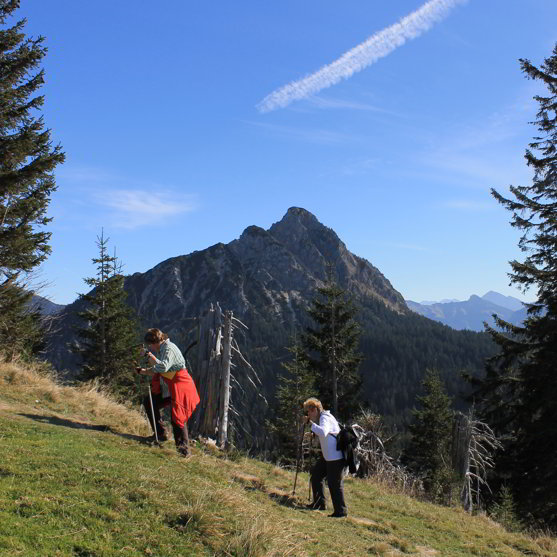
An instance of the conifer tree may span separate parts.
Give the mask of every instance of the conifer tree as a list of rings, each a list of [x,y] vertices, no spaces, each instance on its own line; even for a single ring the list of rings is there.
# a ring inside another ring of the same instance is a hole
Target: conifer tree
[[[1,344],[0,349],[4,357],[9,361],[17,357],[25,359],[29,359],[37,355],[44,349],[47,318],[36,308],[32,306],[32,290],[26,282],[18,281],[13,281],[13,283],[9,282],[0,287],[0,340]]]
[[[51,234],[43,229],[51,220],[46,214],[51,194],[56,188],[53,173],[56,166],[65,160],[60,146],[52,147],[49,130],[44,129],[43,117],[37,115],[45,98],[34,93],[44,84],[44,70],[38,68],[47,51],[44,45],[44,37],[26,38],[23,30],[27,20],[22,19],[10,27],[4,27],[8,19],[19,7],[19,0],[0,0],[0,112],[0,346],[16,346],[22,350],[34,348],[40,335],[37,314],[29,310],[29,304],[32,294],[27,287],[30,273],[45,260],[51,250],[49,243]]]
[[[297,341],[288,349],[292,356],[291,361],[282,363],[285,373],[280,375],[276,392],[277,408],[277,415],[271,427],[272,432],[276,433],[280,450],[280,457],[282,461],[291,462],[296,460],[299,441],[298,437],[300,429],[300,419],[302,415],[302,406],[304,401],[315,395],[315,376],[309,368],[307,360],[302,347]]]
[[[538,300],[528,308],[528,316],[522,326],[514,326],[500,319],[496,321],[500,329],[486,328],[501,350],[488,364],[485,377],[477,383],[476,395],[479,399],[486,419],[505,440],[505,451],[501,453],[497,467],[500,478],[507,482],[512,491],[519,511],[523,517],[529,515],[543,524],[557,530],[557,403],[557,150],[557,44],[551,56],[538,68],[525,58],[520,60],[521,68],[528,78],[537,81],[547,88],[547,93],[534,96],[539,108],[535,124],[539,133],[533,139],[525,153],[525,159],[534,172],[532,184],[524,186],[511,186],[509,198],[492,189],[493,197],[512,213],[511,225],[522,232],[518,245],[526,255],[524,261],[511,260],[510,281],[526,290],[534,288]]]
[[[121,265],[116,256],[109,256],[107,248],[109,239],[102,232],[96,242],[99,249],[99,257],[92,260],[97,270],[96,276],[84,279],[86,284],[93,289],[87,294],[80,294],[80,299],[86,302],[87,308],[77,315],[88,324],[77,332],[81,340],[72,347],[82,358],[82,379],[99,378],[117,392],[129,390],[134,385],[134,347],[139,343],[139,329],[137,317],[126,301],[127,295],[124,289],[124,277],[121,273]]]
[[[332,279],[332,273],[329,273],[328,279],[324,286],[317,289],[317,293],[311,302],[308,312],[315,324],[315,327],[307,327],[302,339],[303,345],[307,355],[310,369],[316,374],[320,398],[325,407],[329,407],[337,418],[346,419],[357,410],[362,382],[358,368],[363,358],[359,350],[361,330],[354,318],[357,311],[352,300],[342,288]]]
[[[427,370],[422,385],[425,391],[424,395],[417,398],[421,408],[413,410],[414,420],[410,426],[411,440],[408,450],[409,460],[413,469],[423,477],[424,489],[435,499],[440,500],[450,486],[451,476],[451,446],[453,413],[451,409],[451,401],[447,394],[438,372],[434,370]]]

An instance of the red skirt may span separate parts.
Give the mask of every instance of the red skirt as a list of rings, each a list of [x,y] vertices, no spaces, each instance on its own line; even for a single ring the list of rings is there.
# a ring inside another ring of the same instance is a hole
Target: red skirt
[[[153,376],[151,384],[153,393],[157,394],[161,393],[160,377],[164,380],[168,387],[171,396],[163,401],[163,407],[171,406],[171,419],[178,427],[183,428],[191,416],[200,401],[200,398],[193,380],[186,369],[182,369],[176,373],[172,379],[168,379],[157,373]]]

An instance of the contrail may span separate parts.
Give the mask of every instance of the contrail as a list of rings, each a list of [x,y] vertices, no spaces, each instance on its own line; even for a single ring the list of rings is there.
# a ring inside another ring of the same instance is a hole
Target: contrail
[[[418,9],[394,24],[374,34],[365,41],[347,52],[336,60],[304,78],[290,83],[274,91],[267,96],[257,105],[257,109],[263,113],[284,107],[296,100],[306,98],[349,77],[371,65],[381,58],[386,56],[409,40],[415,39],[433,27],[433,25],[445,18],[456,5],[467,2],[467,0],[429,0]]]

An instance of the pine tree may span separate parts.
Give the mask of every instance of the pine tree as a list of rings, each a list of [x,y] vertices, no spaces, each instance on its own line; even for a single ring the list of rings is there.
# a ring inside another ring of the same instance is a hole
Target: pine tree
[[[32,291],[25,282],[15,280],[0,287],[0,304],[1,308],[0,319],[0,333],[1,351],[6,360],[10,361],[16,358],[31,359],[42,351],[45,345],[44,341],[47,318],[43,316],[37,308],[32,307]]]
[[[44,96],[32,96],[44,84],[44,70],[38,68],[47,51],[44,45],[44,37],[26,38],[22,31],[27,21],[23,19],[12,26],[0,29],[0,346],[10,346],[12,350],[33,350],[41,333],[37,314],[29,310],[29,302],[33,293],[27,291],[29,275],[51,252],[49,242],[51,234],[42,228],[52,220],[46,216],[51,194],[56,188],[53,173],[56,166],[65,160],[60,146],[52,147],[49,130],[45,130],[42,116],[36,116],[44,101]],[[19,6],[19,0],[0,0],[0,25],[5,26],[7,20]]]
[[[539,106],[535,123],[539,133],[526,149],[525,159],[534,172],[531,186],[510,186],[511,197],[507,198],[492,189],[493,197],[512,213],[511,225],[523,232],[518,245],[526,255],[524,261],[511,261],[510,281],[526,290],[535,288],[538,300],[528,308],[528,316],[522,326],[514,326],[502,320],[496,320],[500,330],[488,328],[490,334],[499,347],[500,353],[489,361],[484,379],[478,382],[476,396],[480,398],[484,416],[505,440],[505,449],[498,462],[498,474],[511,488],[520,513],[555,529],[557,523],[557,422],[557,248],[557,44],[551,56],[538,68],[525,59],[520,60],[522,70],[528,78],[538,81],[548,89],[547,94],[534,96]]]
[[[77,332],[80,340],[72,349],[82,356],[82,378],[87,380],[97,378],[109,385],[116,392],[124,392],[130,389],[134,383],[135,352],[134,347],[139,343],[139,328],[137,318],[130,306],[126,304],[127,295],[124,289],[124,277],[121,273],[121,265],[116,256],[109,256],[107,249],[109,239],[102,232],[96,242],[99,249],[99,257],[92,260],[97,270],[96,276],[84,279],[86,284],[93,289],[87,294],[80,294],[80,299],[87,303],[87,308],[78,314],[88,325]]]
[[[354,318],[357,312],[352,300],[343,289],[338,286],[330,273],[325,285],[317,289],[317,293],[311,302],[308,312],[316,327],[307,327],[301,341],[308,356],[309,367],[316,374],[320,398],[325,407],[329,407],[337,418],[346,419],[357,410],[362,382],[358,369],[363,358],[359,350],[361,330]]]
[[[513,531],[517,532],[523,530],[524,526],[519,518],[517,518],[517,514],[516,505],[513,499],[512,491],[506,485],[502,485],[498,495],[498,500],[494,502],[494,503],[490,509],[490,516],[505,527],[509,531]]]
[[[414,420],[410,427],[411,439],[408,450],[409,460],[413,469],[423,477],[425,491],[435,499],[441,500],[450,487],[451,477],[451,453],[452,423],[453,413],[451,409],[451,401],[446,392],[438,372],[433,370],[427,370],[422,384],[425,394],[417,398],[421,408],[413,411]]]
[[[292,361],[282,363],[285,372],[279,378],[275,397],[277,401],[277,415],[270,429],[277,435],[281,461],[292,462],[296,461],[299,441],[300,419],[302,415],[302,406],[304,401],[315,395],[315,376],[308,366],[307,359],[300,344],[296,341],[288,349],[292,356]]]

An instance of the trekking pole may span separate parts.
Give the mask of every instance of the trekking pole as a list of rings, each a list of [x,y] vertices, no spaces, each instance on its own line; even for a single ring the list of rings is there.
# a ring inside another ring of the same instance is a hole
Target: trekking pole
[[[155,421],[154,407],[152,398],[151,387],[150,382],[148,386],[148,387],[150,403],[152,416],[154,433],[157,446],[158,445],[160,445],[158,438],[157,429],[157,425]]]
[[[297,479],[300,468],[300,463],[302,458],[303,450],[303,442],[305,430],[305,423],[302,423],[301,427],[300,438],[297,454],[296,471],[292,495],[295,495],[296,489]]]
[[[308,464],[309,472],[310,470],[308,485],[309,483],[308,492],[308,502],[311,502],[313,498],[312,497],[312,491],[311,472],[311,468],[312,450],[313,432],[311,432],[310,436],[309,449]]]

